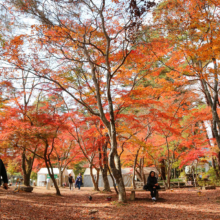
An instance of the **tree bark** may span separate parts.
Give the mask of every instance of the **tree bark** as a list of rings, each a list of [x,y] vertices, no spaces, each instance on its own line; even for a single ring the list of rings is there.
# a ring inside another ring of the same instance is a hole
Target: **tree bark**
[[[220,169],[220,152],[218,152],[217,157],[217,161],[219,171]]]
[[[161,168],[161,176],[162,180],[164,180],[165,182],[166,178],[166,169],[165,160],[163,159],[162,158],[160,166]]]
[[[97,172],[96,179],[95,178],[92,171],[92,166],[90,163],[90,174],[92,179],[94,190],[95,191],[100,191],[99,188],[98,184],[99,182],[99,169],[96,169]]]
[[[22,157],[22,168],[24,180],[24,185],[26,186],[30,186],[30,178],[32,170],[32,168],[34,157],[33,158],[29,157],[27,160],[26,155],[26,150],[23,150]]]
[[[144,158],[143,156],[140,160],[140,162],[141,174],[143,183],[146,184],[146,180],[144,170]]]
[[[102,175],[104,186],[103,192],[104,191],[112,192],[111,191],[109,183],[108,176],[107,168],[104,167],[104,169],[101,169]]]
[[[52,180],[55,188],[56,189],[56,193],[58,196],[62,196],[61,195],[59,188],[59,187],[55,178],[54,179],[53,167],[51,166],[49,167],[47,163],[45,163],[50,177],[51,177]],[[50,171],[51,168],[51,173]]]
[[[24,174],[24,185],[26,186],[30,186],[30,180],[31,172],[27,172],[29,173]]]
[[[110,186],[108,178],[108,162],[107,149],[108,141],[105,141],[104,145],[103,143],[102,146],[102,155],[100,151],[100,155],[102,158],[102,166],[100,166],[100,167],[102,174],[103,181],[104,185],[104,187],[103,191],[111,192]],[[101,161],[101,158],[100,159]]]
[[[62,171],[60,166],[58,162],[59,177],[59,187],[62,187],[63,181],[63,171]]]
[[[109,167],[108,166],[108,170],[110,175],[112,179],[113,184],[115,191],[117,194],[118,196],[118,191],[116,187],[115,180],[113,176]]]
[[[62,196],[61,195],[57,182],[54,177],[53,168],[52,164],[50,160],[50,155],[51,154],[47,155],[48,148],[49,146],[47,140],[44,140],[45,144],[44,155],[44,159],[46,167],[47,167],[48,173],[52,180],[55,188],[56,189],[56,193],[58,196]],[[52,149],[51,152],[52,154]]]
[[[136,165],[137,163],[138,155],[140,148],[140,146],[136,153],[133,167],[133,177],[132,182],[133,180],[133,189],[136,189],[135,178]]]
[[[115,126],[112,126],[111,124],[111,129],[110,131],[112,135],[108,135],[110,136],[111,147],[111,151],[109,155],[109,164],[113,175],[116,181],[118,188],[118,198],[119,202],[126,202],[126,193],[125,188],[121,171],[121,168],[120,157],[118,156],[117,149],[116,133]]]
[[[216,174],[216,176],[219,180],[219,175],[217,167],[216,166],[215,159],[212,155],[212,165],[214,170]]]

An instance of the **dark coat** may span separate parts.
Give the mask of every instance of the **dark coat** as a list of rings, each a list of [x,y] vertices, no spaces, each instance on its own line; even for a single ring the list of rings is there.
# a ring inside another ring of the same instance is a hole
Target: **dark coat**
[[[79,184],[82,185],[82,176],[77,176],[76,180],[75,181],[75,185]]]
[[[153,187],[157,182],[157,178],[155,176],[155,172],[153,171],[151,171],[148,177],[147,181],[147,185],[151,187]],[[151,177],[151,173],[154,173],[154,177]]]
[[[71,175],[69,178],[69,183],[71,183],[72,185],[73,181],[73,177]]]
[[[154,186],[157,188],[155,189],[160,189],[160,188],[159,184],[158,186],[156,186],[154,185],[158,183],[156,176],[155,178],[155,176],[155,175],[154,176],[154,177],[151,177],[151,173],[154,172],[154,174],[155,174],[156,173],[153,171],[151,171],[147,180],[147,185],[144,186],[145,191],[146,190],[149,189],[147,190],[152,190]]]
[[[8,180],[6,170],[2,160],[0,158],[0,186],[1,184],[1,178],[2,178],[4,183],[8,183]]]

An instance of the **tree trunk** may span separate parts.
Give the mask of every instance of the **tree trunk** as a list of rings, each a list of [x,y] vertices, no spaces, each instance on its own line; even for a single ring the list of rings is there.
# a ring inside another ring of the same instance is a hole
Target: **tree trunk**
[[[31,172],[26,172],[28,173],[24,174],[24,185],[26,186],[30,186],[30,180]]]
[[[138,156],[140,149],[140,147],[139,147],[136,153],[133,167],[133,189],[136,189],[135,179],[135,175],[136,167]]]
[[[61,196],[61,195],[56,179],[54,178],[54,174],[51,175],[49,174],[54,184],[54,186],[56,190],[56,194],[59,196]]]
[[[176,179],[176,168],[174,168],[174,179]]]
[[[60,196],[61,195],[56,179],[54,177],[53,168],[54,167],[50,166],[52,172],[51,173],[49,167],[46,162],[46,165],[49,175],[51,178],[53,182],[54,186],[56,190],[56,194]]]
[[[55,188],[56,190],[56,194],[60,196],[61,195],[56,179],[54,177],[53,168],[50,162],[50,168],[49,165],[46,163],[45,162],[48,172],[48,173],[52,180]],[[51,169],[51,173],[50,171]]]
[[[104,191],[106,191],[111,192],[111,191],[108,178],[108,169],[107,171],[108,167],[104,166],[104,167],[105,168],[101,169],[102,175],[104,186],[103,192]]]
[[[118,187],[118,198],[119,202],[127,202],[126,195],[126,193],[125,188],[121,171],[121,168],[120,159],[117,153],[116,149],[113,148],[110,153],[109,156],[109,162],[111,170],[115,179]],[[113,140],[111,144],[111,145],[114,144],[115,141]]]
[[[49,146],[47,141],[45,141],[45,146],[44,155],[44,159],[46,167],[47,167],[48,173],[52,180],[55,188],[56,190],[56,194],[60,196],[61,196],[61,194],[57,183],[54,177],[53,168],[52,164],[50,160],[50,156],[47,155],[48,148]]]
[[[62,187],[63,181],[63,171],[62,171],[60,166],[58,163],[59,177],[59,187]]]
[[[170,188],[170,178],[171,176],[170,167],[168,164],[168,166],[167,170],[168,168],[167,173],[167,186],[169,190]]]
[[[216,166],[215,160],[213,156],[212,157],[212,165],[215,172],[216,174],[216,176],[219,180],[219,175],[218,170]]]
[[[215,171],[217,178],[219,178],[219,172],[216,166],[214,157],[212,155],[212,165]],[[203,128],[206,132],[206,137],[208,140],[208,142],[211,149],[212,144],[211,146],[211,142],[206,129],[204,122],[202,120],[202,124]],[[212,131],[212,135],[215,139],[215,135],[213,129],[213,125],[211,127]],[[220,157],[220,153],[218,153],[217,157],[217,161],[219,161],[218,158]],[[218,162],[218,166],[220,169],[220,165]],[[214,145],[216,146],[216,144],[214,141]],[[211,123],[212,125],[212,122]]]
[[[32,170],[32,166],[33,164],[31,156],[28,160],[26,157],[26,151],[24,150],[22,154],[22,168],[24,180],[24,185],[26,186],[30,186],[30,178]]]
[[[214,96],[212,97],[210,92],[208,88],[207,82],[203,79],[200,79],[201,83],[203,90],[203,91],[205,94],[206,101],[208,105],[209,106],[211,107],[212,117],[212,129],[213,135],[216,140],[217,145],[220,150],[220,137],[219,133],[220,129],[220,120],[217,112],[218,94],[218,80],[215,80],[214,83],[214,91],[213,89]],[[214,64],[215,70],[217,73],[217,65],[215,61]],[[218,74],[216,73],[215,73],[216,75]]]
[[[113,184],[115,191],[117,194],[118,196],[118,190],[117,190],[114,177],[112,175],[110,168],[108,166],[108,170],[110,175],[112,179]]]
[[[220,152],[218,152],[217,157],[217,161],[219,171],[220,169]]]
[[[140,166],[141,164],[140,168],[141,166],[141,174],[143,183],[146,184],[146,180],[144,170],[144,157],[142,157],[140,161]]]
[[[97,170],[97,177],[95,180],[92,170],[92,166],[90,163],[90,174],[92,179],[94,190],[95,191],[100,191],[99,188],[98,184],[99,180],[99,169],[95,169]]]
[[[197,187],[197,182],[196,184],[197,180],[197,169],[198,161],[196,160],[195,172],[196,176],[195,177],[193,172],[194,180],[195,187]]]
[[[107,148],[108,142],[106,141],[102,146],[102,151],[103,151],[102,155],[103,161],[103,167],[101,167],[102,176],[104,185],[104,187],[103,191],[111,192],[110,186],[108,178],[108,163]]]
[[[136,189],[135,178],[135,171],[136,167],[134,165],[133,167],[133,176],[132,181],[133,185],[133,189]]]
[[[133,167],[133,180],[132,178],[133,184],[133,189],[136,189],[135,178],[135,172],[136,168],[137,160],[138,153],[136,153],[136,154]]]
[[[161,170],[161,176],[162,180],[164,180],[165,182],[166,178],[166,171],[165,160],[163,159],[162,158],[160,166]]]

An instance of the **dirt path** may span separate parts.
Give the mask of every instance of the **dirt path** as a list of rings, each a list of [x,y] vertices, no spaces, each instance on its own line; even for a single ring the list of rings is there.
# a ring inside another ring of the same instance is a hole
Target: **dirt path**
[[[136,193],[137,200],[133,201],[130,201],[126,204],[117,204],[117,195],[114,193],[109,194],[99,193],[94,194],[91,188],[83,188],[80,190],[69,191],[69,189],[61,189],[62,196],[59,197],[55,195],[54,189],[49,190],[49,191],[42,187],[36,187],[32,193],[13,193],[12,189],[6,191],[0,188],[0,195],[1,205],[0,209],[1,215],[1,219],[30,219],[32,220],[37,219],[41,220],[46,219],[60,219],[58,220],[73,219],[85,220],[94,219],[112,219],[116,220],[121,219],[129,220],[135,219],[144,220],[148,219],[165,220],[163,219],[171,220],[173,219],[178,220],[182,219],[186,220],[195,219],[201,220],[216,219],[220,219],[220,189],[202,191],[202,193],[199,197],[196,190],[192,189],[160,192],[160,198],[156,203],[152,203],[149,192],[141,192]],[[112,196],[112,203],[106,200],[106,196]],[[92,194],[93,200],[89,201],[88,196]],[[93,214],[88,213],[93,210],[97,212]],[[126,195],[129,199],[130,192]]]

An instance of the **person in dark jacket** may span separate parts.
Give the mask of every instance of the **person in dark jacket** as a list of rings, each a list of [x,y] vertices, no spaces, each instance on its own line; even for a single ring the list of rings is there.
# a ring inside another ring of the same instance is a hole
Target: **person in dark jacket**
[[[75,186],[78,187],[79,191],[82,184],[82,177],[80,172],[75,181]]]
[[[7,189],[8,189],[8,180],[6,170],[3,162],[0,158],[0,187],[1,185],[1,180],[3,179],[4,184],[3,185],[4,188]]]
[[[153,171],[151,171],[147,180],[147,187],[148,189],[151,193],[152,200],[156,200],[156,190],[159,189],[160,189],[160,187],[157,181],[157,179],[155,175],[155,172]]]
[[[70,173],[69,176],[69,182],[70,190],[73,190],[73,186],[74,180],[72,176],[71,175]]]

